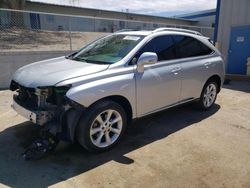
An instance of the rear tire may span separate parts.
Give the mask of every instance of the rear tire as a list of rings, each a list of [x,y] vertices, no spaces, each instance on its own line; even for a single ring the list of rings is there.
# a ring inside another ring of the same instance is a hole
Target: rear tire
[[[127,124],[127,116],[125,111],[122,106],[110,100],[104,100],[106,101],[101,101],[95,104],[88,109],[83,115],[80,120],[77,130],[76,136],[79,143],[86,149],[91,152],[100,152],[108,150],[116,145],[124,134]]]
[[[200,110],[201,110],[205,111],[210,109],[214,104],[216,100],[218,92],[218,86],[217,82],[212,79],[210,80],[208,80],[203,89],[199,100],[197,103],[196,107]]]

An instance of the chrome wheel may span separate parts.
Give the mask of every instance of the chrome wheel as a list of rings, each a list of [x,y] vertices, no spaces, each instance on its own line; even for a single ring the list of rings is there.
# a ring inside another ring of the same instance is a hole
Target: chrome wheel
[[[217,92],[217,88],[215,84],[213,83],[211,83],[208,85],[207,86],[204,93],[203,99],[203,103],[206,108],[209,108],[214,102],[216,98]]]
[[[119,137],[122,131],[122,129],[123,123],[121,114],[115,110],[113,110],[109,109],[102,112],[98,115],[96,117],[92,123],[90,129],[90,135],[91,141],[96,147],[103,148],[107,147],[113,144]]]

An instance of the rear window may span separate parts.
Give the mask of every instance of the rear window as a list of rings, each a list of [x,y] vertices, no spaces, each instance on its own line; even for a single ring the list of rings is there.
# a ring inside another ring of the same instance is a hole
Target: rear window
[[[176,42],[177,56],[180,58],[184,58],[200,56],[207,55],[211,54],[213,51],[208,47],[201,42],[196,39],[192,38],[193,37],[184,36],[176,35],[178,36],[174,36],[175,44]]]

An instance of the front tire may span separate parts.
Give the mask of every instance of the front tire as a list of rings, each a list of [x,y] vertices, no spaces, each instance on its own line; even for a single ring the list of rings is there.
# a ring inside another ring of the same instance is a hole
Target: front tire
[[[127,124],[127,116],[125,111],[122,106],[114,102],[109,100],[104,100],[106,101],[101,101],[95,104],[88,109],[83,115],[77,128],[77,134],[76,134],[78,142],[87,150],[93,152],[100,152],[105,151],[111,148],[116,145],[123,135],[125,131]]]
[[[198,109],[203,110],[205,111],[210,109],[214,104],[216,100],[218,92],[218,84],[213,80],[208,80],[208,81],[205,85],[203,89],[199,100],[197,104]]]

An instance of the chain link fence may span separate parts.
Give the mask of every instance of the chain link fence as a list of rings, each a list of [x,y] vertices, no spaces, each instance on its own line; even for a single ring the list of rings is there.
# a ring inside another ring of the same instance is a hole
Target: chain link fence
[[[206,36],[213,38],[213,28],[190,26],[172,25],[160,23],[144,22],[127,20],[107,19],[94,17],[74,16],[54,14],[23,11],[4,9],[0,9],[0,52],[8,51],[73,51],[79,49],[84,45],[96,39],[118,30],[126,29],[145,30],[152,30],[161,27],[174,27],[194,30],[200,32]]]

